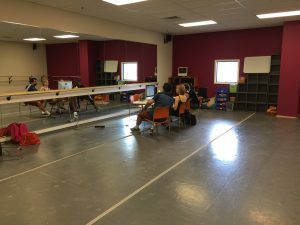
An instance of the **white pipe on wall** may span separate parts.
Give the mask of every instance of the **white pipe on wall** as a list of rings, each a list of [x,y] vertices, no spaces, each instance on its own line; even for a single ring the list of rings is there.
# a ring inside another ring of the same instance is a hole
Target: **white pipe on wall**
[[[44,100],[74,97],[92,95],[102,94],[106,94],[130,91],[147,89],[146,88],[147,85],[155,85],[158,83],[138,83],[136,84],[117,85],[113,86],[102,86],[94,87],[82,88],[63,90],[40,91],[32,92],[24,92],[8,93],[0,94],[0,105],[16,103],[28,102],[33,101]]]

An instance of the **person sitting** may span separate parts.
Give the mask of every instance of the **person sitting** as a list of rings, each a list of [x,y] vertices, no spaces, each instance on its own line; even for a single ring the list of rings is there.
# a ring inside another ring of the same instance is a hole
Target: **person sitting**
[[[76,97],[72,97],[68,98],[69,102],[70,112],[71,114],[72,112],[73,116],[69,121],[70,122],[74,122],[74,121],[79,119],[79,110],[78,106],[77,99]]]
[[[24,103],[26,104],[37,107],[38,108],[42,111],[42,115],[49,116],[52,114],[44,107],[44,101],[34,101],[32,102],[28,102]],[[26,87],[26,91],[30,92],[37,91],[39,90],[36,88],[37,84],[37,79],[33,77],[30,77],[29,79],[29,83]]]
[[[183,84],[183,85],[185,89],[185,96],[188,98],[186,99],[190,99],[190,94],[191,86],[187,83]]]
[[[96,111],[98,111],[98,107],[95,103],[94,98],[93,100],[92,96],[88,95],[89,96],[81,96],[77,97],[77,100],[78,108],[80,108],[80,101],[85,100],[89,101],[91,105],[95,108]],[[85,86],[79,81],[74,81],[73,84],[73,88],[84,88]]]
[[[153,98],[153,99],[148,100],[146,106],[145,106],[143,111],[139,113],[137,118],[136,125],[135,127],[131,128],[131,131],[134,132],[139,132],[140,130],[139,126],[141,125],[142,121],[148,120],[152,120],[153,118],[154,110],[159,107],[171,107],[174,101],[170,94],[172,90],[172,88],[171,84],[167,83],[165,83],[163,87],[163,92],[161,93],[156,94]],[[148,107],[153,106],[150,108]]]
[[[51,105],[57,105],[57,109],[56,113],[60,114],[67,109],[64,108],[64,100],[62,99],[50,99],[52,100],[47,100],[47,102]],[[49,80],[45,77],[44,77],[41,79],[42,83],[42,88],[41,86],[40,91],[49,91],[51,90],[49,86]]]
[[[182,84],[176,86],[176,92],[177,96],[175,97],[174,98],[174,102],[172,107],[171,114],[173,116],[178,116],[179,114],[180,105],[187,102],[188,98],[186,94],[186,90],[184,85]]]
[[[192,85],[187,83],[184,84],[184,85],[186,89],[186,95],[191,104],[191,107],[194,108],[199,108],[199,100],[197,94],[196,94],[194,89]]]
[[[44,79],[46,78],[42,79],[42,88],[41,86],[40,91],[49,91],[50,90],[49,86],[49,82],[48,79]]]
[[[66,97],[68,98],[63,98],[62,101],[68,101],[69,105],[69,109],[70,117],[69,122],[73,122],[79,119],[79,112],[80,110],[78,106],[77,97]],[[65,80],[63,79],[59,79],[59,82],[65,82]],[[73,87],[71,88],[74,88],[74,84]],[[73,116],[71,115],[72,113],[73,115]],[[72,83],[73,85],[73,82]]]

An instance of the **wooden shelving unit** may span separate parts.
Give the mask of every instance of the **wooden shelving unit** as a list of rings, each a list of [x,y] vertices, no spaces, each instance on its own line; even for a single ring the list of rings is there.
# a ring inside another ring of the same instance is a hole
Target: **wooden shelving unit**
[[[272,56],[271,69],[270,74],[247,74],[247,82],[244,84],[238,84],[238,89],[236,95],[235,110],[248,111],[265,112],[269,106],[277,106],[278,96],[279,83],[280,71],[280,56],[276,55]]]
[[[280,78],[280,65],[281,57],[278,55],[272,57],[271,71],[270,73],[269,80],[268,99],[268,106],[276,106],[277,108],[278,102],[279,82]]]
[[[98,60],[96,64],[96,82],[97,86],[105,86],[116,85],[115,74],[116,73],[108,73],[104,72],[104,61],[102,61]]]
[[[183,77],[173,76],[175,77],[170,77],[169,79],[169,83],[172,84],[173,90],[174,95],[175,93],[176,85],[181,84],[186,84],[184,83],[192,84],[194,88],[195,86],[196,88],[198,81],[197,83],[197,78],[193,77]]]
[[[193,77],[179,77],[177,76],[175,77],[176,76],[169,78],[169,83],[172,83],[170,84],[177,86],[175,85],[187,83],[191,84],[195,87],[197,83],[197,78]]]

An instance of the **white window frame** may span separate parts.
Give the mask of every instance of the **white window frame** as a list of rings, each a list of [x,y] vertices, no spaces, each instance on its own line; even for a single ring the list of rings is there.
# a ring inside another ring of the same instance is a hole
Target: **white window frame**
[[[129,81],[134,82],[138,81],[138,62],[122,62],[121,65],[121,76],[123,81]],[[137,66],[137,68],[136,79],[125,79],[124,77],[124,73],[123,68],[124,70],[124,64],[136,64]]]
[[[238,59],[230,59],[226,60],[215,60],[214,71],[214,83],[217,84],[237,84],[239,79],[240,67],[240,60]],[[218,76],[217,73],[217,67],[219,62],[237,62],[238,64],[238,70],[236,76],[236,81],[234,82],[218,82],[217,77]]]

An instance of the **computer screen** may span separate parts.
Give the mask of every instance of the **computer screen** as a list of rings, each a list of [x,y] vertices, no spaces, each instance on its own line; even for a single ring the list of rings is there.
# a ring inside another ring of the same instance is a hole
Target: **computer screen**
[[[154,85],[147,85],[146,88],[146,98],[154,97],[154,96],[156,93],[156,86]]]
[[[59,90],[72,89],[73,88],[73,84],[72,81],[59,81],[58,84],[58,88]]]
[[[186,67],[179,67],[178,70],[178,76],[187,76],[188,74],[188,68]]]

